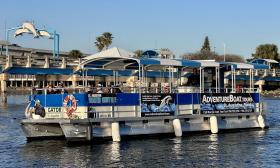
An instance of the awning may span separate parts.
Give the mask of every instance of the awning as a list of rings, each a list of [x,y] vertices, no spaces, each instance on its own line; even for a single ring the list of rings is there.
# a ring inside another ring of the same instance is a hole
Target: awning
[[[269,69],[269,66],[267,65],[254,63],[250,63],[253,65],[254,69]]]
[[[95,69],[97,70],[88,69],[90,70],[87,70],[86,74],[89,76],[113,76],[113,71],[111,70]],[[133,74],[134,73],[130,70],[124,70],[122,71],[118,71],[118,76],[132,76]]]
[[[221,65],[226,65],[231,66],[235,69],[269,69],[269,66],[261,64],[251,63],[244,63],[228,62],[220,62]]]
[[[201,67],[219,67],[220,65],[220,63],[215,61],[216,60],[194,60],[195,62],[199,62],[201,65]]]
[[[267,81],[276,82],[280,82],[280,77],[264,77],[263,80]]]
[[[6,69],[2,72],[6,73],[11,74],[17,74],[34,75],[69,75],[73,74],[73,70],[72,69],[68,69],[50,68],[35,68],[17,67],[11,67],[7,69]]]
[[[235,78],[237,81],[243,81],[241,80],[248,81],[250,80],[250,77],[247,75],[236,75]],[[230,74],[228,75],[224,78],[231,80],[232,79],[232,75]],[[254,80],[262,80],[262,78],[254,76],[253,79]]]
[[[84,60],[79,67],[89,69],[95,69],[97,68],[102,69],[117,70],[134,69],[138,69],[138,59],[137,59],[133,57],[134,53],[118,48],[114,47],[104,51],[88,56],[83,59]]]
[[[278,64],[279,62],[275,60],[271,59],[255,59],[250,62],[252,63],[260,63],[258,64],[266,62],[269,63],[274,63]]]
[[[201,66],[201,63],[196,61],[190,60],[181,60],[183,68],[184,67],[191,67],[196,68]]]
[[[143,65],[160,65],[160,61],[155,59],[147,58],[141,58],[140,60],[140,64]]]

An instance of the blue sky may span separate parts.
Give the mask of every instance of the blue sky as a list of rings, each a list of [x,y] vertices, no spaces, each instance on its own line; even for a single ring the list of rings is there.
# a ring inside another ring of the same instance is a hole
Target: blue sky
[[[61,34],[61,50],[68,51],[72,49],[78,49],[84,52],[91,53],[95,53],[94,41],[97,36],[106,31],[112,32],[114,37],[113,46],[120,47],[132,51],[139,49],[169,48],[178,56],[184,53],[193,52],[200,50],[205,36],[209,36],[211,47],[221,54],[223,53],[223,43],[225,43],[227,53],[232,53],[242,55],[248,58],[255,50],[256,46],[262,43],[273,43],[280,46],[280,0],[176,0],[83,0],[78,1],[72,0],[56,0],[40,1],[36,0],[22,1],[9,0],[1,2],[0,19],[0,39],[4,39],[5,35],[5,21],[8,28],[19,25],[24,21],[34,21],[38,28],[45,26],[54,29]],[[48,49],[52,49],[52,41],[45,39],[34,39],[30,36],[25,36],[14,38],[11,36],[10,41],[21,45],[25,47],[30,47]]]

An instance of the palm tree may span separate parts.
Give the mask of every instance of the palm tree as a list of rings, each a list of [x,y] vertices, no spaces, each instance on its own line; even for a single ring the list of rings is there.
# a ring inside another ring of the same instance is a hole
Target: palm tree
[[[82,55],[81,51],[77,50],[71,50],[68,54],[69,57],[77,59],[78,58],[82,58],[83,57],[83,53]]]
[[[103,38],[104,37],[100,36],[96,38],[95,46],[97,47],[98,51],[102,51],[104,49],[104,45]]]
[[[108,49],[108,47],[112,44],[112,40],[113,38],[112,33],[108,32],[106,32],[102,34],[104,38],[105,44],[106,49]]]
[[[99,51],[101,51],[105,49],[109,49],[107,48],[112,44],[112,40],[113,38],[112,33],[108,32],[104,32],[101,36],[96,37],[96,40],[95,45]]]

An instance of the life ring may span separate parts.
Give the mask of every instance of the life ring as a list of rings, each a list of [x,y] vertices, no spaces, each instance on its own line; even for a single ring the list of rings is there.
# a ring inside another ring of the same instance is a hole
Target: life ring
[[[64,100],[63,103],[63,105],[66,111],[67,116],[70,118],[71,118],[74,111],[76,111],[77,107],[77,103],[75,97],[72,95],[67,95]],[[71,106],[69,106],[67,105],[69,101],[71,102]]]

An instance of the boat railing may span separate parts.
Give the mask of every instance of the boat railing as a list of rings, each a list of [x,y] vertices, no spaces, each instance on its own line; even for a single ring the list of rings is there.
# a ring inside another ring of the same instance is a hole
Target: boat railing
[[[39,88],[33,89],[31,90],[31,94],[50,94],[79,93],[258,93],[261,91],[257,88],[238,88],[234,89],[230,88],[219,88],[219,89],[212,87],[206,88],[202,90],[201,91],[199,87],[185,86],[168,87],[140,87],[120,86],[112,86],[108,87],[83,87],[61,88],[57,87],[53,88]]]

